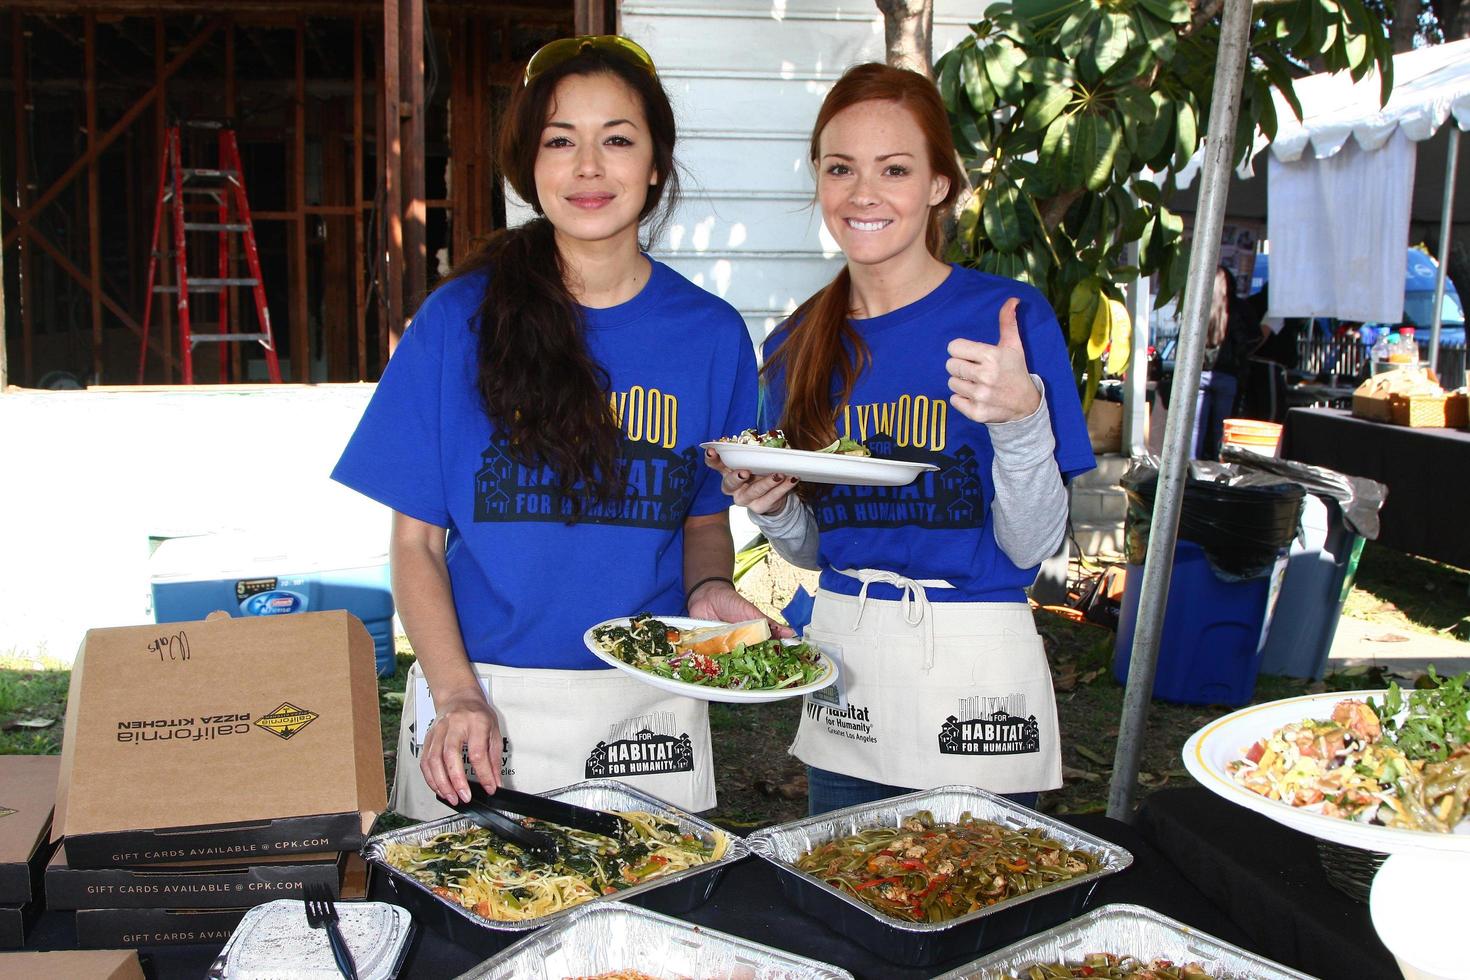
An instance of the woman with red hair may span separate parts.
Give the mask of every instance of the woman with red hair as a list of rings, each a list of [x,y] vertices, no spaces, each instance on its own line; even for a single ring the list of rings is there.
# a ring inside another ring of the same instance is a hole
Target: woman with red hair
[[[1059,738],[1049,670],[1024,591],[1063,538],[1069,509],[1064,480],[1095,465],[1060,328],[1046,299],[1029,285],[940,261],[943,221],[963,187],[946,110],[932,82],[915,73],[873,63],[849,68],[828,94],[815,121],[810,149],[824,224],[845,253],[846,265],[829,285],[802,304],[766,342],[764,426],[779,425],[792,448],[817,450],[844,436],[863,442],[874,455],[937,465],[904,487],[825,486],[728,469],[707,454],[737,504],[746,506],[778,552],[794,564],[823,571],[807,635],[841,663],[839,684],[810,698],[792,753],[808,764],[810,808],[815,813],[950,783],[973,784],[1034,803],[1036,792],[1061,785]]]

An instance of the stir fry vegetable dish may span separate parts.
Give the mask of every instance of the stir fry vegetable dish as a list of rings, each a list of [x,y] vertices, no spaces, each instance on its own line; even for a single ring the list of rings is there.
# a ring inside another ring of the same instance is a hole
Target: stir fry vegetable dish
[[[964,814],[954,823],[937,823],[929,811],[921,811],[893,827],[877,827],[823,843],[797,859],[796,867],[855,897],[883,913],[911,922],[942,922],[1101,868],[1100,856],[1084,850],[1073,849],[1038,830],[1019,830]]]
[[[681,832],[677,824],[646,811],[622,812],[634,829],[630,839],[620,840],[529,818],[519,821],[554,839],[558,856],[551,862],[534,857],[485,829],[475,827],[439,834],[419,844],[391,843],[384,849],[387,862],[428,886],[436,894],[491,920],[513,921],[537,918],[586,901],[721,858],[729,842],[721,834],[708,841]]]
[[[1465,742],[1470,705],[1460,677],[1433,690],[1411,692],[1406,699],[1395,684],[1382,707],[1350,699],[1337,703],[1330,720],[1308,719],[1284,726],[1245,750],[1243,758],[1228,765],[1232,778],[1245,788],[1265,797],[1334,817],[1402,829],[1449,833],[1466,817],[1470,790],[1470,749]]]
[[[776,638],[754,643],[739,643],[728,653],[706,655],[693,650],[680,648],[681,631],[645,613],[632,618],[627,626],[605,626],[593,630],[593,639],[603,651],[630,665],[658,676],[707,687],[738,690],[776,690],[802,686],[817,681],[831,668],[814,645],[804,642],[785,644]]]
[[[1055,963],[1032,965],[1020,974],[1007,974],[1007,980],[1070,980],[1074,978],[1090,978],[1094,980],[1214,980],[1200,963],[1177,964],[1167,959],[1142,960],[1129,956],[1120,956],[1108,953],[1094,953],[1086,955],[1080,963]]]

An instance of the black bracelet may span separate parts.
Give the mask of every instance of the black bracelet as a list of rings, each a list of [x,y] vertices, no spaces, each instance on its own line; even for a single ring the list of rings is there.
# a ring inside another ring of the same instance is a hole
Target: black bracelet
[[[734,584],[732,578],[728,576],[719,575],[709,576],[698,581],[686,591],[686,608],[694,593],[705,584],[712,582],[725,582],[731,584],[732,588]]]

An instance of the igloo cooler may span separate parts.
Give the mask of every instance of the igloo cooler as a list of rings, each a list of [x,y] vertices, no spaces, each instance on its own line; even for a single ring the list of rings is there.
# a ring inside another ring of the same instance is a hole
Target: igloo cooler
[[[304,537],[281,538],[266,534],[233,532],[166,539],[158,545],[149,562],[155,622],[164,623],[200,620],[219,609],[238,617],[290,614],[311,611],[346,610],[361,620],[374,640],[377,673],[385,677],[395,671],[393,618],[394,614],[386,542],[366,545]]]

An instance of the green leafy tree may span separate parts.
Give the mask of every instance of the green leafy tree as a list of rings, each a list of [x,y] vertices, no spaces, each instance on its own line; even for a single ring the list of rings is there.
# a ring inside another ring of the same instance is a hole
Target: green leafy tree
[[[1085,404],[1089,406],[1104,368],[1104,351],[1116,372],[1126,365],[1131,331],[1120,288],[1138,274],[1159,274],[1158,306],[1182,294],[1189,257],[1182,218],[1168,209],[1177,173],[1196,153],[1206,126],[1218,49],[1220,0],[1019,0],[1013,5],[992,5],[964,40],[936,63],[936,76],[975,192],[957,217],[956,257],[978,268],[1030,282],[1045,292],[1065,328]],[[1301,109],[1292,86],[1310,60],[1360,78],[1379,65],[1385,100],[1392,84],[1392,48],[1382,18],[1358,0],[1258,0],[1235,144],[1236,163],[1244,158],[1256,129],[1273,139],[1278,123],[1272,91],[1279,91],[1299,117]],[[1136,242],[1136,263],[1128,253]]]

